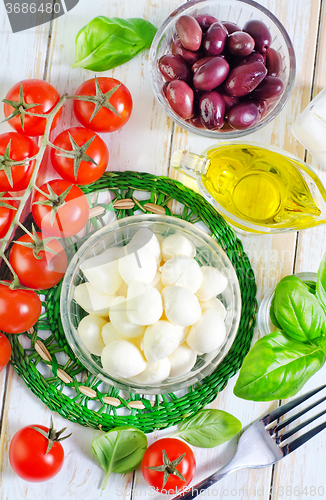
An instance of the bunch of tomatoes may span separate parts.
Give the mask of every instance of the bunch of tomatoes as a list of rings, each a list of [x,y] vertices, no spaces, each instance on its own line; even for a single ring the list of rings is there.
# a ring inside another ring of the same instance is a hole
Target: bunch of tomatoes
[[[132,97],[126,86],[114,78],[102,77],[86,81],[77,89],[73,103],[74,114],[83,127],[73,127],[63,131],[49,144],[51,163],[60,177],[38,186],[33,175],[39,148],[33,137],[43,137],[47,123],[47,115],[59,104],[60,96],[56,89],[45,81],[33,79],[20,81],[10,89],[4,101],[5,118],[15,131],[0,135],[0,239],[7,238],[18,208],[18,197],[33,185],[32,196],[32,213],[34,221],[40,230],[25,231],[24,235],[14,242],[9,254],[9,263],[19,281],[18,286],[1,282],[0,287],[0,330],[12,334],[22,333],[30,329],[39,318],[41,311],[41,300],[35,290],[43,290],[53,287],[62,279],[67,267],[67,256],[61,242],[56,238],[66,238],[77,234],[85,226],[89,216],[89,205],[86,197],[78,186],[91,184],[102,176],[108,165],[109,152],[105,143],[96,132],[113,132],[121,128],[129,119],[132,109]],[[0,332],[0,372],[9,360],[12,350],[8,339]],[[63,110],[59,107],[51,126],[51,130],[58,124]]]

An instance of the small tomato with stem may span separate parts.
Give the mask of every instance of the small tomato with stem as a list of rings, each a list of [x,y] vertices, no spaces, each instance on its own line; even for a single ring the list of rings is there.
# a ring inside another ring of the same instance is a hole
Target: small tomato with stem
[[[7,337],[2,333],[0,333],[0,372],[2,371],[9,361],[11,356],[11,346],[9,341]]]
[[[22,333],[30,329],[37,321],[41,313],[42,304],[39,297],[33,290],[14,289],[10,289],[10,287],[1,283],[0,286],[0,330],[12,334],[17,334]]]

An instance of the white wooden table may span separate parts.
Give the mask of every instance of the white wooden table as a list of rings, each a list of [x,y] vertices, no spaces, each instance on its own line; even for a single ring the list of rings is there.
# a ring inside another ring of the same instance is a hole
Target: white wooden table
[[[16,431],[27,424],[49,424],[51,413],[27,388],[10,366],[0,374],[0,500],[71,500],[163,498],[146,486],[140,471],[123,475],[112,474],[106,491],[100,489],[103,474],[92,453],[91,441],[100,431],[80,427],[53,413],[56,428],[67,426],[73,436],[64,443],[66,457],[63,469],[53,480],[43,483],[27,483],[14,474],[8,460],[9,443]],[[74,58],[74,38],[79,29],[97,15],[125,17],[142,17],[159,26],[170,13],[181,4],[183,0],[80,0],[78,5],[66,15],[49,24],[15,34],[11,31],[2,1],[0,5],[0,99],[4,98],[8,90],[15,82],[28,78],[43,78],[50,82],[62,93],[67,91],[71,94],[85,80],[93,77],[93,73],[80,69],[71,69]],[[102,135],[110,150],[109,168],[113,170],[129,169],[174,176],[175,172],[169,170],[169,154],[177,148],[188,147],[199,153],[214,142],[191,134],[173,125],[155,101],[149,84],[148,50],[132,61],[104,74],[115,77],[125,83],[132,93],[134,108],[128,124],[120,131],[110,135]],[[321,0],[259,0],[262,4],[271,10],[285,26],[293,42],[297,59],[297,76],[295,86],[287,105],[273,122],[248,138],[281,147],[303,159],[306,153],[291,133],[291,126],[296,116],[326,84],[325,60],[326,48],[326,20],[325,3]],[[261,500],[326,498],[325,450],[326,431],[274,467],[254,471],[244,470],[225,478],[201,497],[232,498],[239,500]],[[316,271],[326,246],[326,226],[296,233],[272,236],[247,235],[242,238],[245,250],[249,256],[256,275],[259,301],[284,275],[302,271]],[[276,403],[255,403],[238,399],[233,394],[234,378],[210,406],[233,413],[245,426],[273,407]],[[237,443],[236,438],[216,449],[194,449],[198,466],[194,484],[229,461],[235,452]],[[69,103],[56,133],[77,123]],[[325,382],[325,367],[310,380],[305,389],[313,388]],[[326,183],[326,173],[308,156],[307,161],[316,168],[322,180]],[[148,436],[150,441],[170,434],[169,430]],[[0,134],[10,129],[7,124],[0,124]],[[53,177],[50,166],[45,174]],[[4,112],[0,105],[1,120]]]

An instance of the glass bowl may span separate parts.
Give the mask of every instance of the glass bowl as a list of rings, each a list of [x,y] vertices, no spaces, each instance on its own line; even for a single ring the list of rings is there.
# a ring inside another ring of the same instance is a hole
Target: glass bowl
[[[276,328],[271,321],[270,316],[270,309],[276,286],[263,298],[263,299],[259,307],[257,318],[257,322],[258,328],[260,332],[263,336],[268,334],[276,330]],[[294,276],[298,277],[301,281],[306,282],[312,281],[316,283],[317,277],[317,273],[311,272],[301,272],[299,273],[295,273]]]
[[[112,223],[94,233],[80,248],[74,256],[69,265],[63,281],[60,302],[62,324],[68,342],[76,356],[89,371],[105,382],[132,393],[155,394],[175,391],[192,385],[212,373],[226,355],[234,341],[239,325],[241,309],[241,296],[238,280],[233,267],[227,256],[218,244],[202,230],[194,225],[179,218],[152,214],[131,216]],[[84,345],[77,331],[79,322],[86,313],[73,299],[75,287],[86,280],[80,269],[80,264],[89,258],[100,254],[105,250],[112,247],[127,244],[140,228],[148,228],[158,236],[164,237],[176,233],[182,233],[191,239],[196,248],[196,259],[200,265],[208,265],[218,268],[228,279],[228,285],[226,289],[219,297],[226,307],[227,313],[225,321],[227,335],[224,343],[218,352],[209,353],[197,356],[196,364],[190,372],[180,377],[169,378],[157,384],[149,385],[140,385],[126,379],[116,379],[110,376],[103,368],[99,356],[91,354]]]
[[[159,28],[152,43],[150,51],[150,78],[154,94],[159,103],[166,113],[176,124],[190,132],[213,139],[229,139],[241,137],[258,130],[274,119],[284,106],[288,99],[294,83],[296,66],[293,46],[288,34],[278,19],[266,8],[251,0],[196,0],[187,2],[171,13]],[[238,24],[241,28],[250,19],[258,19],[264,22],[268,27],[272,36],[271,46],[280,53],[283,61],[283,71],[280,76],[284,84],[284,91],[278,99],[268,105],[267,109],[256,124],[244,130],[239,130],[227,128],[218,130],[211,130],[198,128],[178,116],[169,105],[163,90],[164,78],[159,69],[158,64],[159,59],[164,55],[171,52],[171,44],[176,36],[176,22],[183,15],[195,16],[205,13],[214,16],[222,22],[229,21]]]

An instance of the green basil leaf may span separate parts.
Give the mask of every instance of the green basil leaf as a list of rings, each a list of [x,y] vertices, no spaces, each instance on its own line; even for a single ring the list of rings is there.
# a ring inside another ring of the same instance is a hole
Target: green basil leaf
[[[94,71],[105,71],[121,65],[134,57],[139,53],[150,46],[157,30],[157,28],[149,22],[143,19],[138,18],[124,19],[100,16],[94,18],[85,26],[80,30],[76,37],[75,45],[76,57],[76,62],[72,67],[80,67]]]
[[[276,328],[281,329],[281,325],[278,322],[275,315],[275,308],[274,304],[275,298],[275,294],[271,302],[270,311],[270,319],[272,323]]]
[[[258,340],[245,358],[242,366],[234,389],[234,393],[237,397],[248,400],[259,401],[271,401],[277,399],[285,399],[295,395],[301,389],[311,376],[315,374],[323,365],[326,359],[322,350],[317,346],[310,344],[305,344],[293,340],[284,333],[279,331],[276,331]]]
[[[308,281],[310,280],[303,282],[305,286],[306,286],[308,290],[311,294],[316,295],[316,282],[314,281]]]
[[[318,272],[317,273],[316,294],[323,308],[326,308],[326,253],[325,253],[319,266]]]
[[[295,340],[303,342],[310,342],[322,335],[326,325],[326,318],[325,313],[316,297],[310,293],[306,285],[298,278],[293,276],[282,279],[278,284],[275,290],[274,299],[274,313],[278,323],[281,327],[289,336]]]
[[[241,429],[241,422],[229,413],[220,410],[212,409],[208,409],[206,410],[202,410],[192,417],[186,420],[181,424],[180,429],[172,436],[179,436],[189,443],[197,447],[210,448],[217,446],[227,441],[236,435]]]
[[[106,474],[102,489],[106,487],[109,477],[112,472],[119,473],[126,473],[136,469],[141,462],[144,454],[147,448],[147,439],[145,434],[137,428],[130,426],[121,426],[111,430],[103,436],[95,438],[92,442],[92,447],[98,459]]]

